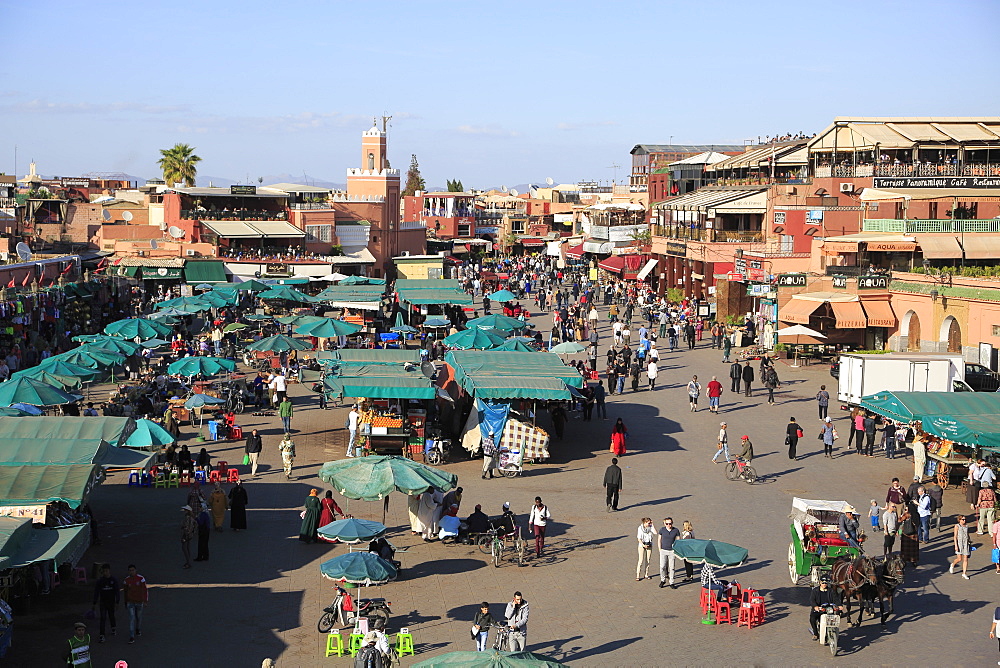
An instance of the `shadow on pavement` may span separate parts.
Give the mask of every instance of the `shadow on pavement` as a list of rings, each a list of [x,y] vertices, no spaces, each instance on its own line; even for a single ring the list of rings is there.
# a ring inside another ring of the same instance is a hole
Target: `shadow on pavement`
[[[618,509],[618,512],[649,506],[653,506],[675,502],[691,496],[690,494],[683,494],[685,495],[641,502],[622,507]]]
[[[422,562],[406,569],[403,574],[407,580],[413,580],[422,577],[433,575],[447,575],[467,572],[483,568],[487,565],[483,561],[475,559],[437,559]]]
[[[570,651],[560,658],[565,661],[579,661],[585,658],[610,653],[625,647],[640,640],[640,636],[612,641],[584,650],[576,652]]]

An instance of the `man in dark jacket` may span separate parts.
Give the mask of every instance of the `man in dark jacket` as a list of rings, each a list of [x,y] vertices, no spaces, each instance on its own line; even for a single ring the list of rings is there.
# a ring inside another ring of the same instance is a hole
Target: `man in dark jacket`
[[[868,457],[874,457],[874,443],[876,432],[876,423],[873,414],[867,413],[865,416],[863,424],[866,439],[864,451],[864,455]]]
[[[95,584],[93,603],[95,608],[99,603],[100,625],[100,635],[99,642],[105,642],[105,627],[106,619],[110,619],[112,636],[116,634],[116,607],[119,602],[119,595],[120,587],[116,578],[111,575],[110,565],[104,564],[101,569],[101,576]]]
[[[618,465],[618,458],[612,458],[612,464],[606,468],[603,484],[606,489],[606,500],[608,512],[618,511],[619,494],[622,489],[622,473],[621,469]]]
[[[251,475],[257,477],[258,461],[259,455],[262,450],[262,440],[256,428],[246,437],[245,451],[249,458],[251,467]]]
[[[755,373],[750,361],[747,361],[746,365],[742,369],[741,374],[744,386],[744,393],[746,397],[751,397],[751,385],[755,378]]]
[[[786,444],[788,447],[788,457],[792,460],[797,460],[797,453],[796,451],[799,435],[802,431],[801,427],[796,421],[795,417],[791,417],[786,429]]]
[[[731,391],[735,393],[740,391],[740,383],[742,376],[743,367],[738,361],[732,364],[730,372],[731,384]]]
[[[818,640],[819,636],[819,631],[818,624],[821,617],[825,612],[824,608],[827,606],[832,606],[838,611],[844,611],[843,598],[839,590],[835,589],[830,586],[830,579],[828,575],[823,575],[819,587],[813,590],[811,594],[810,616],[809,621],[812,632],[813,640]]]

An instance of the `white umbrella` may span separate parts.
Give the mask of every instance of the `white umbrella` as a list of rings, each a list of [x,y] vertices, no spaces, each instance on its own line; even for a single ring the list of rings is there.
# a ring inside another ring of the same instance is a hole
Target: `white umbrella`
[[[320,281],[336,282],[347,278],[347,276],[336,272],[324,276],[318,277],[311,277],[310,280],[319,282]]]
[[[795,345],[799,344],[798,338],[803,335],[823,339],[827,338],[824,334],[803,325],[794,325],[777,330],[778,337],[787,336],[796,336]],[[791,366],[798,367],[797,361],[798,349],[796,348],[795,356],[796,354],[795,363]]]

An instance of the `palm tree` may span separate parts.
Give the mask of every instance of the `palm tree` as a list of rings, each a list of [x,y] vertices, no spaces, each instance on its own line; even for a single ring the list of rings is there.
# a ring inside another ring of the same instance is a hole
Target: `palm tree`
[[[194,147],[179,143],[168,149],[160,149],[161,157],[158,163],[162,171],[164,180],[168,186],[172,186],[179,182],[183,182],[187,186],[192,188],[195,184],[197,169],[196,164],[201,161],[200,157],[194,154]]]

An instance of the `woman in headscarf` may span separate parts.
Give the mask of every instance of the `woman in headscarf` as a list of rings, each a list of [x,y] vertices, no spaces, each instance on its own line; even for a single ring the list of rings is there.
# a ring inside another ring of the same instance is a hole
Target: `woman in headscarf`
[[[213,517],[214,527],[216,531],[222,531],[226,511],[228,508],[228,500],[226,495],[222,488],[221,484],[217,482],[214,489],[209,499],[209,504]]]
[[[231,528],[236,531],[247,529],[246,508],[248,501],[247,492],[239,479],[230,491],[228,496],[230,503],[230,518]]]
[[[412,535],[419,535],[423,530],[423,526],[420,521],[419,517],[420,501],[420,495],[408,495],[408,515],[410,523]]]
[[[310,492],[304,503],[304,511],[300,528],[299,540],[309,543],[313,543],[317,541],[317,532],[321,507],[321,503],[318,495],[319,491],[313,487]]]
[[[429,542],[435,538],[435,518],[438,508],[438,504],[434,501],[434,496],[429,490],[420,496],[420,503],[418,513],[418,517],[421,525],[424,540]]]
[[[344,513],[333,498],[332,490],[326,490],[325,497],[321,501],[321,511],[318,526],[321,527],[336,521],[338,515],[343,516]]]
[[[623,456],[626,452],[626,443],[628,432],[621,418],[618,418],[613,428],[611,436],[611,452],[618,456]]]

